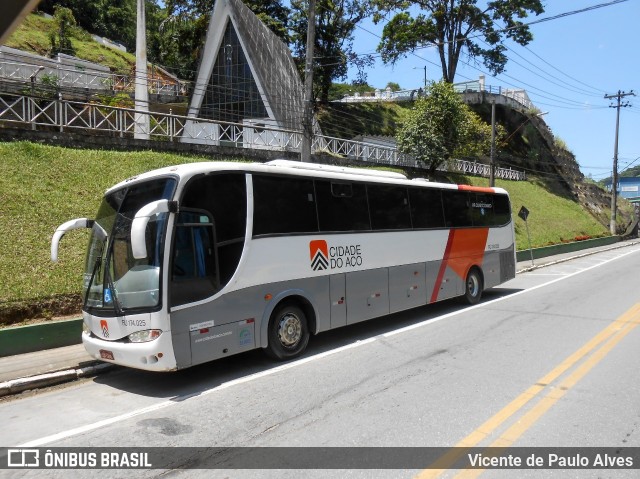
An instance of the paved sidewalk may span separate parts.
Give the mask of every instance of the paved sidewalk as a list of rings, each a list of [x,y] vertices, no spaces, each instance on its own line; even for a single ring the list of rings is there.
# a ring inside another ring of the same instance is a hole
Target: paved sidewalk
[[[114,369],[115,365],[95,360],[86,353],[82,344],[0,358],[0,397],[25,391],[70,381],[82,377],[93,376]],[[632,240],[611,245],[537,259],[532,264],[530,260],[518,262],[515,270],[520,273],[604,251],[617,249],[639,244],[640,240]]]

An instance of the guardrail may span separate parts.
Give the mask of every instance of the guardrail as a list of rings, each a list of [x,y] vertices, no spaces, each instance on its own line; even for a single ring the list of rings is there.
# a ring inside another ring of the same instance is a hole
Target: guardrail
[[[10,94],[0,94],[0,122],[27,125],[32,129],[54,129],[61,132],[84,130],[134,138],[136,131],[143,131],[151,140],[191,143],[206,145],[299,152],[301,148],[302,132],[249,122],[239,123],[227,122],[160,113],[153,113],[96,104],[54,99],[46,99]],[[378,145],[320,135],[315,135],[312,145],[312,151],[375,164],[421,168],[421,164],[409,156],[399,153],[395,147]],[[454,171],[474,175],[489,177],[491,168],[487,165],[463,160],[454,160],[439,169],[446,171]],[[496,178],[520,181],[526,179],[526,173],[497,167],[495,173]],[[140,121],[148,116],[148,121]]]
[[[55,66],[0,61],[0,78],[23,83],[27,87],[50,86],[51,82],[62,87],[107,91],[135,91],[135,78],[125,75],[98,71],[73,69]],[[187,89],[187,82],[173,82],[151,77],[147,79],[149,93],[176,96],[185,94]],[[45,82],[41,81],[44,78],[49,78]]]

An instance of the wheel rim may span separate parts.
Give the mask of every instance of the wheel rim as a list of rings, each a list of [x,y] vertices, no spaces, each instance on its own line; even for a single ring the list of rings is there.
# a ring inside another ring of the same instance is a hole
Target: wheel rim
[[[302,322],[298,316],[292,313],[287,313],[282,316],[279,322],[278,333],[278,338],[281,344],[286,347],[291,347],[297,344],[300,340],[302,336]]]
[[[467,290],[470,296],[475,297],[479,294],[480,287],[480,283],[478,278],[475,274],[471,274],[468,278],[467,283]]]

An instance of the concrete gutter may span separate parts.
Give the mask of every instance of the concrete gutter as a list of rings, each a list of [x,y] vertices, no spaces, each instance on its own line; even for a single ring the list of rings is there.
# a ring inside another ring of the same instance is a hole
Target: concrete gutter
[[[94,376],[107,371],[117,366],[110,363],[104,363],[97,361],[95,363],[81,368],[64,370],[11,380],[0,383],[0,397],[19,393],[28,390],[51,386],[68,382],[81,378]]]

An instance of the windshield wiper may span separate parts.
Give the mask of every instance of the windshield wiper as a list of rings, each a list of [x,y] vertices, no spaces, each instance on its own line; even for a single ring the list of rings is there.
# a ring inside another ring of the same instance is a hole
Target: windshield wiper
[[[116,291],[115,286],[110,274],[109,267],[105,264],[105,278],[107,281],[107,283],[116,316],[125,316],[125,313],[118,300]]]

